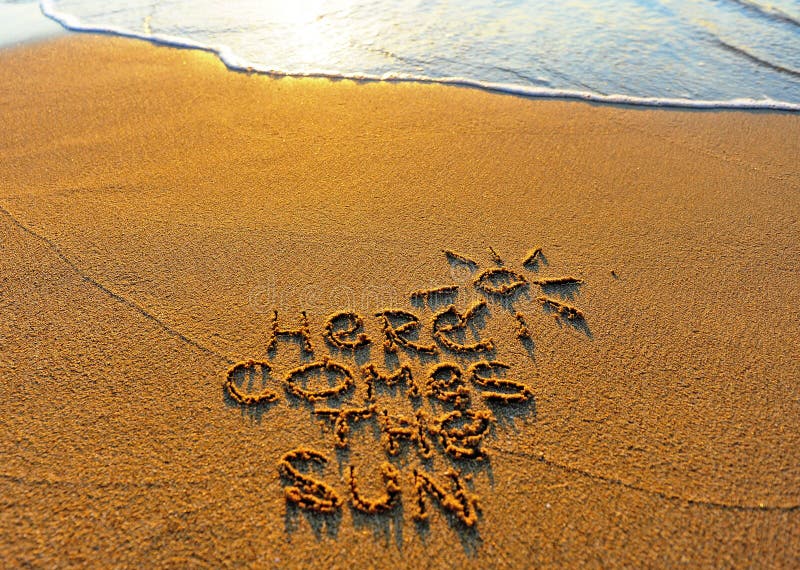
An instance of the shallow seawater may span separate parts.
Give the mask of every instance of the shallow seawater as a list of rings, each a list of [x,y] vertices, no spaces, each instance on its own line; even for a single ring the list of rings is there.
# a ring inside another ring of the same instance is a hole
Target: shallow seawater
[[[44,16],[35,0],[0,0],[0,47],[13,45],[18,43],[46,38],[64,33],[63,27]]]
[[[713,104],[800,108],[800,0],[546,0],[510,1],[466,0],[451,2],[443,0],[373,1],[320,0],[212,2],[208,0],[135,0],[111,3],[99,0],[42,0],[44,10],[71,28],[109,31],[207,47],[219,52],[229,66],[282,73],[378,78],[413,78],[477,84],[496,89],[540,95],[568,95],[645,103]]]

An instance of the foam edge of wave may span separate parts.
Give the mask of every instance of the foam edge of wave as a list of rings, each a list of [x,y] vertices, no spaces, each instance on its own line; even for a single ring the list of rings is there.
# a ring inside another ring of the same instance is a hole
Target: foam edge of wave
[[[389,73],[382,75],[333,73],[329,72],[292,72],[262,67],[240,59],[227,45],[216,46],[204,44],[187,38],[167,35],[141,33],[114,26],[101,27],[83,24],[76,16],[60,12],[54,7],[54,0],[40,0],[39,6],[43,14],[70,31],[110,35],[147,41],[156,45],[198,50],[215,54],[229,70],[239,72],[256,73],[277,77],[305,77],[338,80],[345,79],[368,82],[406,82],[447,85],[474,88],[496,93],[520,96],[528,98],[575,100],[603,104],[666,108],[737,110],[760,110],[800,112],[800,103],[768,99],[739,98],[728,100],[701,100],[605,94],[576,90],[559,89],[490,82],[461,77],[447,77],[437,78],[400,73]]]

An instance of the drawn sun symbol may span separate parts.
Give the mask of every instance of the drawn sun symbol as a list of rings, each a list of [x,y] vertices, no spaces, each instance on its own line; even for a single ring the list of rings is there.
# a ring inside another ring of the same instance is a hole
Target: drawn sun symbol
[[[450,250],[444,250],[445,255],[452,268],[460,266],[465,267],[474,275],[472,282],[475,289],[491,300],[499,301],[509,307],[520,294],[529,290],[532,285],[540,287],[543,294],[535,298],[546,311],[553,314],[559,322],[562,317],[572,324],[585,325],[584,312],[553,296],[571,299],[583,283],[582,279],[573,276],[529,278],[521,272],[506,266],[504,261],[493,248],[489,246],[488,251],[495,266],[481,269],[478,263],[470,258]],[[548,263],[541,248],[534,248],[521,261],[522,268],[530,272],[538,272],[541,266]]]

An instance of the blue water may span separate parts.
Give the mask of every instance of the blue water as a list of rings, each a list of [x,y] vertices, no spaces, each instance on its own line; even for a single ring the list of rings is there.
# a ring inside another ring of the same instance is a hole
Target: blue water
[[[319,0],[212,2],[208,0],[132,0],[112,3],[100,0],[42,0],[42,11],[71,29],[105,31],[215,50],[231,68],[248,68],[280,74],[428,80],[457,83],[538,96],[566,96],[608,101],[693,106],[760,107],[800,110],[800,0],[530,0],[526,1],[446,0],[371,1]]]

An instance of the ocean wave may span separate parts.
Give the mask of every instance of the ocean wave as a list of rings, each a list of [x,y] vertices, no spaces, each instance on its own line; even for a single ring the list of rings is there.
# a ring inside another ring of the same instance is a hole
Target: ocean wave
[[[723,48],[748,59],[753,62],[773,70],[800,78],[800,70],[799,70],[770,61],[755,54],[747,48],[730,43],[720,38],[716,38],[716,42]]]
[[[726,0],[726,1],[737,5],[745,9],[772,20],[800,27],[800,19],[799,19],[776,7],[771,5],[765,5],[749,0]]]
[[[77,16],[61,11],[57,8],[58,0],[41,0],[40,7],[43,13],[69,30],[119,36],[144,40],[158,45],[199,50],[214,53],[230,70],[251,73],[259,73],[275,77],[312,77],[361,81],[414,82],[460,86],[525,97],[576,100],[607,104],[698,109],[759,109],[800,112],[800,103],[767,97],[735,97],[720,99],[603,93],[595,88],[579,89],[561,88],[546,86],[546,79],[524,73],[505,66],[485,64],[501,72],[519,77],[529,83],[524,85],[481,79],[458,75],[436,76],[398,71],[390,71],[382,74],[368,73],[347,73],[320,71],[300,71],[264,65],[244,58],[227,45],[206,43],[182,36],[168,34],[139,32],[122,26],[86,24]],[[718,40],[721,47],[745,57],[752,62],[793,77],[800,75],[797,70],[770,62],[740,47]],[[586,85],[572,78],[574,83]],[[749,0],[733,0],[737,2],[746,2]]]

